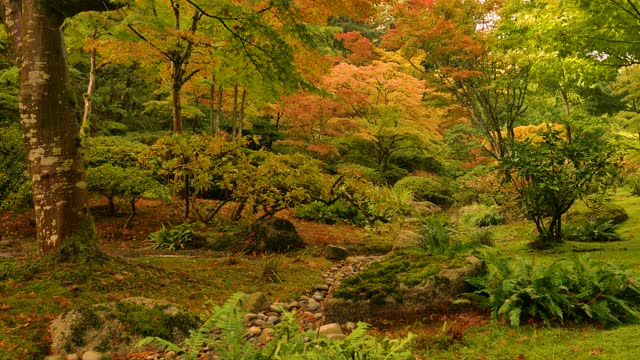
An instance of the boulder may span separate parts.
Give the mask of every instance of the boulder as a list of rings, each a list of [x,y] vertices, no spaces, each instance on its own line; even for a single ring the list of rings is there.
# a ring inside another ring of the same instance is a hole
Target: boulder
[[[269,307],[270,303],[266,297],[263,292],[255,292],[248,295],[246,299],[242,305],[242,309],[247,312],[256,314],[263,311]]]
[[[465,258],[465,264],[460,267],[444,269],[418,284],[410,287],[401,283],[397,288],[397,294],[385,297],[383,301],[343,299],[335,296],[329,299],[325,305],[325,321],[329,322],[344,323],[375,318],[383,320],[388,319],[410,318],[444,310],[453,310],[452,300],[461,294],[472,290],[466,281],[468,277],[478,276],[485,271],[484,263],[476,257],[470,256]]]
[[[326,259],[335,260],[345,260],[348,256],[349,258],[350,254],[348,250],[342,247],[337,246],[333,245],[328,245],[327,247],[326,245],[324,252],[324,256]]]
[[[177,344],[190,335],[188,330],[196,328],[200,325],[200,319],[195,315],[182,310],[175,305],[165,301],[136,297],[121,300],[117,302],[104,303],[65,312],[52,321],[50,326],[51,342],[51,353],[64,355],[76,353],[94,354],[95,350],[105,351],[116,354],[124,354],[132,352],[137,342],[147,336],[157,336]]]
[[[254,241],[255,251],[263,253],[286,253],[290,251],[303,248],[304,244],[293,223],[285,219],[277,217],[269,217],[258,221],[253,225],[252,229]]]

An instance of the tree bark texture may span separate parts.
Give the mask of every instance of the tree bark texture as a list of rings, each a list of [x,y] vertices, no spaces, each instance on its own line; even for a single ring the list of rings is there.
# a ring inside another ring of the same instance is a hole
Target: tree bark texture
[[[63,36],[60,28],[64,17],[57,13],[48,13],[47,1],[37,0],[0,0],[3,21],[15,45],[20,79],[20,121],[29,163],[29,170],[32,184],[39,251],[44,254],[59,248],[69,237],[83,230],[90,222],[87,202],[88,198],[79,133],[78,117],[74,110],[74,103],[70,86]],[[103,1],[85,1],[87,7]]]
[[[97,52],[95,46],[94,46],[91,52],[90,62],[89,81],[87,87],[87,91],[84,95],[84,110],[80,130],[80,136],[85,137],[89,135],[90,129],[90,117],[92,104],[92,100],[95,86],[95,82],[96,62]],[[95,42],[97,38],[97,27],[95,24],[92,35],[92,40]]]

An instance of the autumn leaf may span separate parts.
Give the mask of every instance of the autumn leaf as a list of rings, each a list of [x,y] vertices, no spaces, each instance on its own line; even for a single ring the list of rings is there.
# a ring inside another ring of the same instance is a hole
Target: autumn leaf
[[[0,304],[0,311],[5,311],[11,309],[11,305],[7,304]]]
[[[603,349],[601,348],[595,348],[591,350],[590,355],[597,355],[602,353],[603,351]]]

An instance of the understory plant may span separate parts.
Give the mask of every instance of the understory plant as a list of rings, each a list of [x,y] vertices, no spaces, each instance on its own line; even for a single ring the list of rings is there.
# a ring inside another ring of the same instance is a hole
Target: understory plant
[[[475,293],[484,297],[484,302],[491,310],[493,319],[507,322],[515,328],[524,320],[542,321],[548,326],[554,323],[568,323],[594,322],[604,325],[621,324],[627,322],[637,322],[640,318],[640,290],[635,279],[613,264],[595,260],[587,255],[558,261],[549,265],[536,263],[519,258],[515,260],[495,255],[486,258],[489,273],[484,277],[471,280],[472,284],[481,287]]]
[[[195,231],[193,223],[184,223],[168,228],[163,223],[161,230],[150,234],[149,237],[151,242],[150,249],[160,249],[177,250],[189,247],[193,247],[199,238]]]
[[[605,219],[599,219],[592,222],[587,222],[579,225],[565,226],[564,233],[565,240],[583,242],[601,242],[620,241],[624,239],[617,233],[617,226],[612,221]]]
[[[223,305],[215,307],[202,326],[196,330],[191,330],[189,338],[185,339],[182,346],[158,337],[148,337],[140,341],[136,346],[141,347],[151,344],[180,353],[183,360],[196,360],[201,350],[207,345],[222,359],[232,360],[267,359],[307,360],[318,359],[390,359],[414,359],[409,349],[413,337],[411,333],[405,338],[394,340],[376,338],[367,334],[368,324],[359,323],[356,329],[343,340],[330,340],[314,331],[306,332],[299,331],[295,313],[284,312],[283,321],[276,326],[273,338],[264,348],[254,346],[245,337],[247,331],[243,317],[242,304],[247,296],[242,293],[235,293]]]

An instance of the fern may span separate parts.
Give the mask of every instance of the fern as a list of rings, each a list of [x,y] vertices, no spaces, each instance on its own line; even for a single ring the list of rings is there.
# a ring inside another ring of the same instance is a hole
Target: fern
[[[488,264],[489,271],[488,276],[483,279],[475,279],[474,283],[481,288],[474,294],[485,296],[485,302],[492,310],[492,318],[508,320],[512,326],[518,326],[525,314],[530,318],[542,320],[545,324],[550,325],[555,321],[563,323],[567,321],[577,322],[586,321],[594,321],[607,325],[640,320],[640,289],[635,285],[635,281],[625,272],[611,264],[595,261],[586,256],[562,260],[550,265],[535,265],[530,262],[519,259],[512,265],[507,259],[489,255],[485,260]]]
[[[284,312],[283,316],[284,320],[276,326],[273,340],[263,349],[255,347],[244,338],[246,331],[244,326],[241,305],[247,295],[237,292],[221,306],[215,307],[212,313],[200,328],[190,332],[190,337],[184,341],[183,348],[164,339],[147,337],[136,345],[137,347],[154,344],[169,350],[183,353],[180,357],[185,360],[196,360],[205,343],[212,348],[220,358],[228,360],[268,360],[272,359],[303,360],[347,359],[352,360],[393,360],[414,359],[409,349],[413,335],[397,340],[379,339],[367,334],[368,325],[360,322],[357,328],[343,340],[330,340],[313,332],[299,332],[295,313]],[[211,335],[216,330],[216,337]]]

